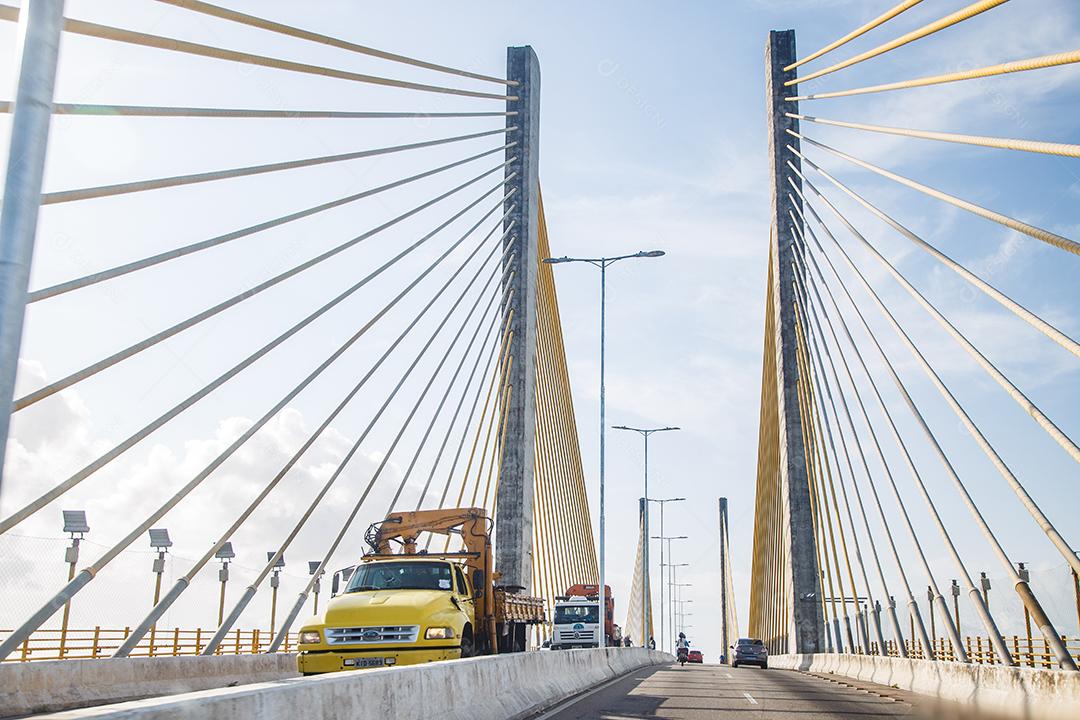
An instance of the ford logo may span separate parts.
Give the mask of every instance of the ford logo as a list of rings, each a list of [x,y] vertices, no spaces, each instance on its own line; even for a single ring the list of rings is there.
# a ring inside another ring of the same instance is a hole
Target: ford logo
[[[573,625],[573,629],[576,630],[580,630],[584,629],[584,625],[581,623],[577,623]]]
[[[381,633],[375,630],[368,630],[363,633],[362,638],[367,641],[373,641],[381,639]]]

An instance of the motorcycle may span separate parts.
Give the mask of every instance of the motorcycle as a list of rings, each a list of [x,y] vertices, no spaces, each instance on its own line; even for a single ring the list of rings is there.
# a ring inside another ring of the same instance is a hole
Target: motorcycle
[[[677,648],[677,659],[680,664],[680,666],[684,666],[688,660],[689,648]]]

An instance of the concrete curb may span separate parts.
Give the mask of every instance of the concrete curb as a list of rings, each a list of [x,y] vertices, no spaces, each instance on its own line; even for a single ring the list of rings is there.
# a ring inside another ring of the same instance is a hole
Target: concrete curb
[[[317,717],[323,720],[349,720],[376,715],[401,720],[430,720],[434,714],[441,720],[519,720],[607,680],[643,667],[674,662],[669,654],[639,648],[613,648],[607,649],[531,652],[299,678],[235,687],[227,687],[44,715],[40,720],[72,720],[76,718],[123,718],[127,720],[164,720],[258,718],[262,720],[294,720],[298,717]]]
[[[295,654],[238,655],[109,659],[90,659],[0,664],[0,717],[57,711],[69,708],[108,704],[164,695],[177,694],[222,687],[298,677]]]
[[[789,654],[769,657],[770,667],[818,673],[827,673],[898,688],[947,701],[957,702],[982,712],[1035,720],[1074,720],[1080,716],[1080,673],[1043,669],[995,666],[860,655],[822,654],[805,655]]]

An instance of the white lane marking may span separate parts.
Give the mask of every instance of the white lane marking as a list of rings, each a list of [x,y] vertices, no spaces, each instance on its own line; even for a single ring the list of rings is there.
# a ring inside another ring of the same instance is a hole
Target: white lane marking
[[[548,720],[556,716],[565,710],[589,697],[606,689],[622,680],[629,678],[632,673],[637,672],[637,669],[612,678],[594,687],[590,688],[571,697],[558,705],[549,708],[545,711],[541,709],[542,714],[534,716],[534,720]],[[639,670],[649,668],[639,668]]]
[[[733,675],[730,673],[725,673],[726,678],[730,679],[734,679]]]
[[[744,692],[743,694],[745,698],[749,701],[749,703],[753,705],[757,705],[758,703],[749,692]]]

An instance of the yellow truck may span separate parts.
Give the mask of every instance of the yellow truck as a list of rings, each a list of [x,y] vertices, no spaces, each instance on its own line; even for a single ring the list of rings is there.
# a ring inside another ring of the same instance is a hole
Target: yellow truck
[[[393,513],[369,528],[365,538],[373,550],[361,559],[340,594],[336,594],[322,613],[309,619],[300,629],[298,640],[298,669],[304,675],[366,668],[413,664],[489,654],[524,651],[527,647],[527,626],[545,621],[543,599],[517,594],[520,589],[500,586],[493,565],[490,521],[481,507]],[[417,537],[422,533],[460,537],[465,549],[459,552],[429,552],[417,549]]]

